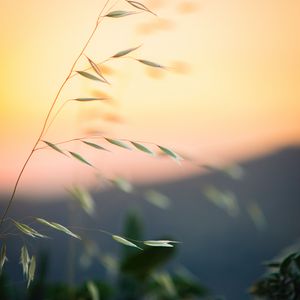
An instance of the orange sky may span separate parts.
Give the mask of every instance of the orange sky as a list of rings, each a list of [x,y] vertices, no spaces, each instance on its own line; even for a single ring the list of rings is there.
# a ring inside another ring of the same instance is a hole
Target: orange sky
[[[107,93],[115,99],[111,104],[88,104],[68,103],[49,132],[47,139],[54,142],[82,135],[82,130],[98,127],[111,137],[157,142],[193,156],[199,162],[225,162],[253,156],[286,145],[300,143],[300,84],[300,38],[299,1],[264,0],[230,0],[150,1],[143,2],[158,13],[159,17],[143,14],[117,19],[105,19],[86,53],[96,61],[100,61],[121,50],[144,44],[132,56],[151,60],[176,69],[165,72],[157,72],[131,60],[119,60],[108,64],[114,72],[108,76],[111,86],[90,82],[83,78],[74,78],[63,92],[60,102],[73,97],[90,96],[98,92]],[[0,78],[1,82],[0,93],[0,190],[8,192],[24,160],[30,151],[55,94],[92,28],[104,1],[98,0],[78,0],[74,1],[0,0]],[[94,162],[106,176],[125,175],[130,179],[142,181],[184,176],[198,169],[185,164],[181,167],[167,160],[148,158],[142,154],[116,150],[113,154],[90,151],[79,145],[71,146]],[[93,178],[85,166],[44,149],[35,155],[25,174],[20,187],[22,191],[59,190],[82,177]],[[103,116],[121,115],[122,123],[103,122]],[[120,0],[114,9],[132,9]],[[77,69],[84,68],[87,62],[82,58]]]

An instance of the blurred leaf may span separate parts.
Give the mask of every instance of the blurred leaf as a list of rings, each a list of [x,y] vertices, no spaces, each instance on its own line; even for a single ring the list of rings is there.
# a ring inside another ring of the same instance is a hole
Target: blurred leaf
[[[61,149],[54,144],[50,142],[43,140],[43,142],[56,151],[64,155],[66,155]]]
[[[82,238],[78,235],[74,233],[64,226],[55,222],[51,222],[41,218],[35,218],[37,222],[38,222],[44,225],[48,226],[57,230],[65,233],[66,234],[78,239],[80,239]]]
[[[121,272],[129,273],[135,276],[137,280],[144,280],[156,269],[160,267],[164,264],[169,261],[176,251],[176,247],[170,248],[148,247],[143,251],[130,256],[123,260],[121,267]]]
[[[162,146],[158,145],[157,145],[160,149],[161,151],[162,149],[163,153],[169,156],[177,161],[183,160],[182,159],[178,154],[171,150]]]
[[[88,281],[87,284],[87,288],[92,300],[100,300],[100,298],[99,291],[97,287],[92,281]]]
[[[136,211],[130,211],[126,216],[124,227],[123,231],[122,236],[126,236],[128,239],[141,241],[143,238],[143,223],[139,215]],[[135,249],[128,247],[123,247],[121,254],[121,258],[125,258],[131,255],[136,253]]]
[[[105,83],[109,83],[103,75],[100,69],[97,64],[92,61],[92,60],[87,57],[88,60],[91,66],[96,73],[97,74],[99,75],[101,79],[99,80]]]
[[[120,177],[118,177],[111,180],[111,182],[118,188],[123,191],[127,193],[131,193],[133,191],[133,187],[131,183],[125,179]]]
[[[176,273],[172,278],[178,294],[178,298],[181,299],[188,299],[193,296],[199,296],[202,300],[202,297],[207,296],[208,296],[208,290],[205,288],[200,284],[199,283],[197,278],[187,270],[185,268],[181,267],[180,269],[176,270]],[[221,297],[217,299],[221,300]]]
[[[154,152],[153,152],[149,149],[143,145],[139,143],[131,141],[132,144],[139,150],[146,153],[151,155],[153,156],[155,155]]]
[[[137,12],[130,11],[126,11],[116,10],[118,11],[113,11],[109,13],[106,15],[105,15],[106,17],[117,18],[123,17],[135,14],[137,14]]]
[[[148,201],[152,204],[162,209],[167,209],[170,205],[171,203],[169,198],[161,193],[157,191],[153,190],[147,190],[144,195],[147,201]]]
[[[282,262],[280,266],[280,273],[285,276],[286,275],[288,274],[290,266],[294,258],[296,257],[297,253],[293,253],[289,255],[282,261]]]
[[[124,245],[131,247],[138,248],[138,249],[142,250],[144,250],[135,244],[131,242],[124,238],[117,235],[112,235],[112,238],[116,241]]]
[[[81,141],[84,143],[90,146],[91,147],[92,147],[99,150],[110,151],[101,146],[97,144],[91,142],[85,141]]]
[[[83,188],[78,186],[75,186],[68,190],[73,197],[79,204],[81,207],[87,214],[92,215],[94,212],[95,206],[94,201],[90,194],[87,190]]]
[[[90,166],[92,167],[94,166],[90,163],[79,154],[71,151],[68,152],[73,156],[73,157],[81,162]]]
[[[247,205],[247,209],[250,216],[254,224],[257,228],[257,229],[262,230],[266,228],[267,222],[264,214],[262,210],[258,204],[254,202],[252,202]]]
[[[28,279],[27,288],[28,288],[30,284],[34,279],[35,272],[36,268],[36,261],[35,256],[32,256],[30,260],[28,272]]]
[[[18,222],[14,220],[13,221],[13,222],[18,229],[25,234],[34,238],[37,237],[46,238],[47,236],[41,234],[34,229],[27,225],[23,223]]]
[[[150,66],[156,68],[160,68],[164,69],[165,67],[161,65],[151,61],[141,59],[137,59],[138,62],[139,60],[139,62],[148,66]]]
[[[106,82],[101,79],[87,72],[83,71],[75,71],[82,76],[91,80],[103,82]]]
[[[154,278],[163,288],[167,293],[168,295],[174,299],[178,299],[177,294],[176,288],[173,281],[169,273],[163,272],[165,273],[156,274],[154,277]]]
[[[98,101],[106,100],[109,98],[96,98],[90,97],[92,98],[76,98],[71,100],[73,100],[83,102]]]
[[[233,179],[237,180],[241,180],[244,176],[245,174],[244,170],[240,165],[236,164],[231,164],[233,165],[228,166],[223,169],[223,172]]]
[[[0,275],[1,275],[3,268],[4,265],[6,261],[8,261],[7,257],[6,256],[6,245],[7,244],[3,243],[1,248],[0,257]]]
[[[208,186],[204,188],[203,193],[207,199],[220,208],[224,210],[231,216],[237,216],[239,212],[239,208],[238,203],[235,196],[232,192],[228,191],[221,191],[216,188],[216,187],[212,186]]]
[[[123,233],[124,232],[123,236],[125,236],[131,239],[138,240],[142,240],[143,236],[143,223],[138,213],[134,211],[132,211],[128,213],[125,220],[124,229]]]
[[[110,143],[117,146],[130,150],[132,149],[128,146],[128,145],[123,142],[119,140],[107,138],[104,139],[106,140]]]
[[[133,1],[125,0],[134,7],[141,10],[148,12],[156,16],[156,14],[148,9],[146,6],[141,3],[136,1]]]
[[[110,254],[105,254],[100,256],[100,261],[101,263],[109,273],[114,274],[116,274],[118,270],[119,265],[118,263],[118,259],[114,256]]]
[[[133,48],[131,48],[127,49],[119,52],[112,56],[114,58],[118,58],[126,55],[136,50],[141,47],[141,45]]]
[[[20,260],[21,265],[22,263],[23,274],[27,279],[28,274],[28,270],[30,261],[30,259],[27,248],[24,244],[24,247],[23,245],[21,249]]]
[[[272,268],[279,268],[280,267],[280,263],[278,262],[266,262],[263,264],[267,267]]]

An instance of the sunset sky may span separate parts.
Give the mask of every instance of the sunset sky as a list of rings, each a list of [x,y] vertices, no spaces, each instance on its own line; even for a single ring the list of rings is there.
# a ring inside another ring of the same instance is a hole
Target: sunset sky
[[[122,50],[141,45],[130,57],[146,59],[168,67],[162,71],[141,64],[131,59],[121,59],[108,62],[103,70],[111,85],[96,82],[77,76],[71,80],[61,95],[57,108],[66,100],[71,98],[109,95],[113,100],[101,103],[80,103],[68,102],[49,130],[45,139],[54,143],[86,135],[87,131],[98,130],[108,137],[150,142],[164,145],[190,157],[197,163],[223,164],[260,155],[276,149],[300,143],[300,2],[296,0],[240,0],[146,0],[142,2],[159,16],[143,13],[116,19],[105,17],[85,54],[98,63]],[[104,4],[105,0],[55,0],[49,1],[27,0],[0,0],[0,7],[0,142],[0,192],[9,193],[22,164],[31,150],[56,93],[93,28],[99,12]],[[77,151],[96,165],[100,173],[107,177],[124,176],[130,180],[141,182],[167,180],[184,176],[202,171],[189,163],[184,163],[180,166],[168,159],[147,157],[144,153],[132,152],[112,147],[100,139],[98,143],[111,149],[112,154],[90,149],[78,143],[64,145],[64,149]],[[71,183],[81,181],[94,184],[98,180],[87,167],[52,150],[38,150],[28,166],[20,185],[20,190],[27,193],[37,193],[45,191],[59,192]],[[122,0],[110,2],[114,10],[135,10]],[[83,56],[75,70],[82,70],[89,65]]]

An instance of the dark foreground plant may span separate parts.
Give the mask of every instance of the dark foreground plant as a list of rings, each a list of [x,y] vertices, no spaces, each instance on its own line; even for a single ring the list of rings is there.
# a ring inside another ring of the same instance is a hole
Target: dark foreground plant
[[[268,269],[266,275],[261,279],[254,284],[250,289],[251,294],[259,297],[259,299],[266,300],[300,300],[300,252],[296,252],[291,254],[284,258],[280,261],[266,263]]]

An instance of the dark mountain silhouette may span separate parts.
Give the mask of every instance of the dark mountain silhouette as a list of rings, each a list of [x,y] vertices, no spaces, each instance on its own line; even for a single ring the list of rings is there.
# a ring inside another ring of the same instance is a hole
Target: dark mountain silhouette
[[[182,242],[172,267],[181,264],[198,277],[201,282],[218,294],[223,295],[232,300],[247,299],[246,289],[265,271],[261,263],[272,258],[284,248],[295,242],[300,235],[300,148],[293,147],[241,164],[245,171],[245,177],[241,180],[234,180],[219,171],[174,182],[138,187],[136,193],[128,194],[118,190],[109,190],[94,195],[97,205],[96,217],[92,219],[78,210],[70,210],[68,207],[70,200],[63,199],[54,202],[32,203],[28,201],[20,201],[12,208],[11,215],[19,220],[27,216],[38,216],[68,225],[71,217],[76,225],[88,228],[101,228],[117,234],[121,233],[122,225],[128,211],[135,210],[139,212],[144,222],[146,238],[153,239],[167,235]],[[75,280],[83,280],[91,276],[96,277],[104,275],[103,267],[95,262],[88,271],[81,271],[77,265],[79,253],[79,243],[74,240],[76,255],[72,258],[68,248],[71,241],[64,235],[50,230],[49,235],[54,239],[47,241],[36,241],[34,247],[28,246],[33,251],[37,246],[50,252],[51,261],[50,280],[67,280],[71,265],[76,272]],[[210,184],[221,190],[230,191],[236,195],[240,209],[239,215],[233,217],[229,216],[226,211],[216,206],[204,196],[203,189]],[[5,267],[13,280],[20,281],[21,269],[18,264],[20,243],[13,239],[9,246],[9,264]],[[168,196],[172,201],[169,209],[163,210],[146,201],[142,196],[143,190],[154,189]],[[255,200],[265,214],[267,225],[264,230],[257,230],[247,211],[248,204]],[[101,252],[117,253],[119,245],[100,232],[84,232],[97,242]],[[1,211],[4,201],[0,201]]]

